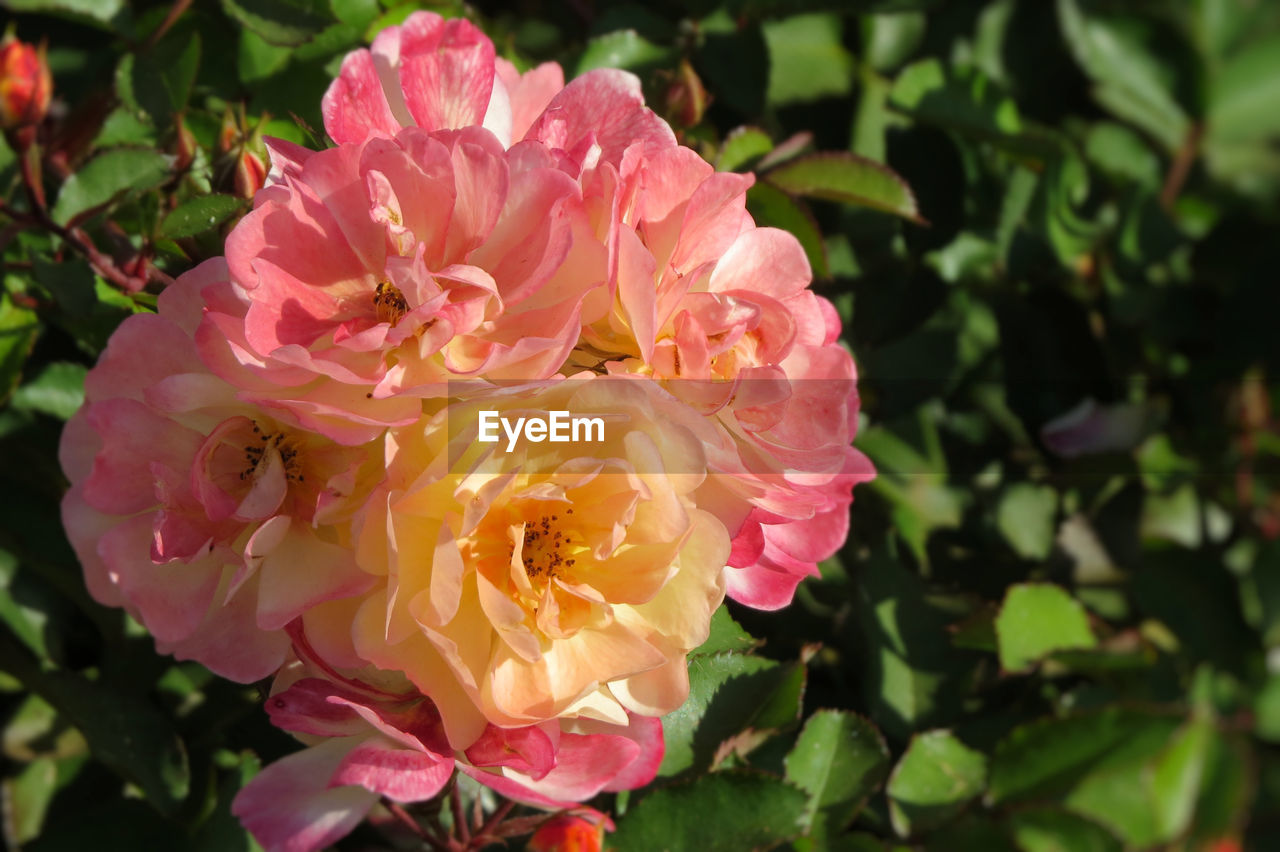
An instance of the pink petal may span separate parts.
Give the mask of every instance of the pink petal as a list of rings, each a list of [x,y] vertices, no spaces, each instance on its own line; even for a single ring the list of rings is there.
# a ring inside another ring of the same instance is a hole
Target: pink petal
[[[490,725],[479,739],[466,750],[467,760],[476,766],[493,767],[505,767],[536,780],[543,778],[556,766],[557,759],[555,745],[547,734],[538,726],[509,729]]]
[[[564,71],[556,62],[546,62],[521,75],[512,63],[500,57],[495,60],[497,74],[507,91],[511,114],[511,138],[513,142],[524,139],[529,129],[554,98],[564,87]]]
[[[338,144],[362,142],[371,132],[393,137],[401,125],[392,112],[369,50],[358,50],[347,55],[342,64],[339,76],[329,87],[322,99],[322,113],[326,131]]]
[[[451,757],[397,747],[383,738],[371,738],[359,744],[348,753],[330,780],[330,786],[357,785],[401,803],[427,800],[440,792],[453,774],[454,762]]]
[[[330,780],[359,740],[345,738],[330,740],[284,758],[267,767],[242,789],[232,803],[232,811],[268,852],[315,852],[349,833],[363,818],[378,798],[377,793],[358,786],[330,787]]]
[[[413,14],[400,27],[400,82],[408,109],[419,126],[429,130],[454,129],[482,123],[490,101],[494,78],[494,48],[492,43],[478,28],[464,19],[443,20],[437,15]]]
[[[649,149],[659,150],[677,145],[673,131],[664,121],[645,106],[639,79],[627,72],[614,69],[596,69],[575,79],[553,98],[541,117],[534,122],[525,138],[537,139],[555,148],[571,151],[592,134],[601,148],[601,156],[606,162],[618,163],[627,147],[637,142]]]

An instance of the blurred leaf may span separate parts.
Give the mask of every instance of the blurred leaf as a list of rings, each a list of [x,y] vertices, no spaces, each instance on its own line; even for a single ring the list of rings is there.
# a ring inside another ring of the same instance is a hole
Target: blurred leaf
[[[140,787],[151,804],[163,814],[173,815],[187,795],[190,781],[185,745],[175,734],[167,718],[147,700],[67,671],[43,669],[0,630],[0,658],[6,661],[5,668],[58,711],[59,715],[80,730],[89,744],[93,756],[120,776]]]
[[[772,139],[763,131],[757,128],[744,126],[735,129],[726,137],[721,147],[717,161],[717,168],[722,171],[734,171],[767,154],[773,149]]]
[[[245,202],[235,196],[214,194],[196,197],[182,203],[165,217],[160,228],[160,235],[173,239],[188,237],[213,229],[233,216],[245,207]]]
[[[1229,57],[1210,85],[1207,120],[1211,142],[1222,141],[1260,140],[1280,135],[1280,35],[1255,43]]]
[[[56,761],[50,758],[39,758],[29,763],[19,771],[0,782],[0,793],[5,803],[3,814],[4,837],[16,847],[37,837],[43,824],[46,812],[57,786],[58,772]]]
[[[57,362],[47,366],[36,378],[20,387],[15,393],[12,402],[15,408],[44,413],[61,420],[69,419],[83,403],[86,369],[83,365],[65,362]]]
[[[1017,810],[1009,816],[1010,829],[1017,847],[1024,852],[1119,852],[1123,847],[1119,840],[1102,827],[1087,819],[1065,811],[1048,808]]]
[[[1051,486],[1022,482],[1011,485],[1003,494],[996,512],[996,523],[1002,534],[1016,553],[1024,559],[1043,560],[1050,554],[1054,543],[1054,522],[1058,501],[1057,493]]]
[[[1272,675],[1267,678],[1265,684],[1255,699],[1254,711],[1256,719],[1255,733],[1260,738],[1268,742],[1280,743],[1280,675]]]
[[[1061,588],[1052,584],[1018,584],[1009,589],[995,622],[1001,665],[1005,671],[1022,671],[1052,651],[1095,647],[1097,641],[1090,629],[1085,609]]]
[[[1147,187],[1158,187],[1161,179],[1161,164],[1157,155],[1139,135],[1124,125],[1111,122],[1097,122],[1090,127],[1085,143],[1085,157],[1115,181],[1131,181]]]
[[[866,60],[871,67],[879,71],[888,71],[898,66],[911,57],[923,40],[927,25],[927,17],[922,13],[905,12],[894,14],[869,15],[863,18],[863,40]]]
[[[882,736],[870,722],[854,714],[841,711],[820,710],[810,716],[786,761],[786,779],[810,794],[803,822],[806,835],[821,827],[818,836],[834,836],[849,822],[871,794],[883,783],[890,766],[890,756]]]
[[[343,23],[361,29],[368,27],[376,18],[380,12],[378,0],[330,0],[330,6],[335,17]]]
[[[767,172],[764,179],[788,193],[864,206],[894,214],[918,223],[922,222],[914,196],[906,182],[889,168],[851,153],[839,152],[822,152],[791,160]]]
[[[143,149],[121,148],[103,152],[92,159],[64,183],[53,208],[52,215],[55,221],[65,224],[87,212],[110,203],[126,192],[153,188],[167,179],[174,158],[155,151]]]
[[[1191,126],[1187,115],[1171,93],[1173,80],[1160,52],[1167,45],[1158,39],[1152,31],[1150,23],[1131,18],[1091,14],[1076,0],[1057,0],[1058,17],[1067,45],[1085,72],[1095,83],[1095,97],[1102,106],[1150,134],[1169,151],[1177,151]]]
[[[609,844],[620,852],[647,852],[660,849],[670,852],[740,852],[747,849],[768,849],[798,834],[807,799],[804,792],[778,778],[761,773],[738,770],[727,770],[663,788],[648,795],[617,821],[617,831],[609,836]]]
[[[61,309],[71,316],[81,317],[91,313],[98,306],[95,291],[95,275],[87,263],[77,262],[54,263],[41,258],[34,261],[33,266],[36,282],[48,291]]]
[[[252,30],[268,43],[283,46],[297,46],[307,42],[332,22],[332,13],[327,0],[242,0],[222,0],[222,8],[228,16],[242,25]]]
[[[8,11],[16,13],[39,13],[64,16],[101,25],[111,24],[126,8],[126,0],[6,0],[5,5]]]
[[[130,108],[145,113],[158,128],[166,127],[170,123],[172,114],[184,109],[190,96],[199,66],[201,51],[201,40],[198,31],[170,34],[151,50],[141,54],[126,54],[118,67],[116,79],[117,91],[122,101]]]
[[[890,101],[919,121],[954,130],[960,133],[994,141],[1014,136],[1022,131],[1022,123],[1016,104],[978,72],[961,69],[947,70],[938,59],[922,59],[903,69],[894,81],[890,94]]]
[[[887,789],[893,826],[899,836],[908,837],[941,825],[956,815],[968,802],[981,793],[986,781],[987,759],[983,754],[967,747],[948,730],[936,730],[915,735],[890,777]]]
[[[672,50],[656,45],[643,37],[633,29],[623,29],[597,36],[590,40],[577,65],[576,76],[598,68],[621,68],[631,70],[647,66],[665,64],[672,58]]]
[[[801,14],[770,21],[763,25],[764,38],[768,46],[770,71],[767,99],[773,105],[785,104],[847,94],[851,87],[854,69],[853,59],[841,42],[842,20],[837,14]]]
[[[1204,719],[1193,719],[1174,735],[1166,750],[1154,763],[1150,784],[1155,810],[1157,830],[1162,838],[1173,839],[1189,829],[1216,732],[1212,723]]]
[[[1112,706],[1098,711],[1065,717],[1044,719],[1018,726],[999,743],[992,760],[988,801],[997,804],[1056,796],[1071,789],[1090,772],[1128,761],[1136,753],[1140,759],[1158,750],[1176,727],[1177,720],[1148,715]]]
[[[21,378],[24,363],[40,332],[40,326],[34,312],[14,304],[7,293],[0,292],[0,404],[8,399]]]
[[[260,82],[270,77],[287,65],[292,52],[289,47],[277,46],[266,41],[252,29],[243,29],[240,34],[237,56],[237,70],[241,81],[248,84]]]

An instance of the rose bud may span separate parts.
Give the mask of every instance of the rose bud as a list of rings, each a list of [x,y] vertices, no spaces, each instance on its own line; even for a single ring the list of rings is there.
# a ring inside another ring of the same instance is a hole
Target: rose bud
[[[0,47],[0,123],[6,131],[39,123],[47,113],[52,91],[52,81],[47,63],[45,45],[38,47],[15,39],[8,39]]]
[[[552,818],[542,824],[532,837],[526,847],[529,852],[601,852],[603,841],[603,825],[597,824],[581,817],[570,815],[561,815]]]
[[[266,167],[261,158],[246,148],[241,150],[236,159],[234,178],[234,188],[236,195],[246,199],[252,199],[258,190],[262,188],[265,182],[267,171]]]

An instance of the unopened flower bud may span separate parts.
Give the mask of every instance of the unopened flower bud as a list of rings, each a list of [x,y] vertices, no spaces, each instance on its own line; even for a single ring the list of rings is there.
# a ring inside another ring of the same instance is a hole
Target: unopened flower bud
[[[45,45],[36,46],[11,38],[0,45],[0,124],[6,130],[37,124],[42,120],[48,109],[52,91],[52,82],[46,58]]]
[[[193,134],[187,126],[183,117],[179,115],[176,122],[175,161],[175,169],[180,172],[185,171],[192,163],[197,150],[198,144]]]
[[[268,170],[261,157],[246,149],[237,156],[234,177],[234,190],[236,195],[246,199],[252,199],[258,190],[263,188]]]
[[[603,825],[597,824],[581,817],[570,815],[561,815],[544,822],[530,840],[527,846],[528,852],[600,852],[603,844]]]
[[[687,60],[682,60],[678,71],[666,90],[666,102],[667,114],[672,120],[685,127],[693,127],[699,123],[710,102],[710,97],[696,72]]]

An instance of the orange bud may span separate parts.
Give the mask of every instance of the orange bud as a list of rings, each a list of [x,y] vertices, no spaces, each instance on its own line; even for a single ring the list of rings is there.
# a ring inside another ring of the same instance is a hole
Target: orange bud
[[[604,827],[580,817],[565,814],[554,817],[542,824],[526,846],[528,852],[602,852]]]
[[[175,156],[176,154],[175,167],[178,172],[186,170],[191,164],[198,148],[198,144],[194,136],[186,124],[183,116],[179,115],[176,122]]]
[[[683,127],[693,127],[699,123],[710,102],[710,97],[696,72],[687,60],[682,60],[677,74],[667,88],[666,95],[667,115]]]
[[[258,190],[263,188],[268,170],[260,157],[248,150],[242,150],[237,157],[234,178],[234,190],[237,195],[246,199],[252,199]]]
[[[43,43],[39,48],[12,38],[0,45],[0,126],[7,130],[39,123],[47,113],[52,91],[52,81],[46,58],[46,51]]]

